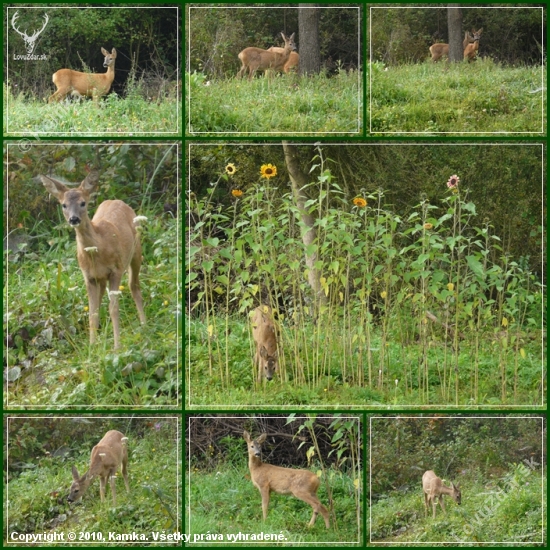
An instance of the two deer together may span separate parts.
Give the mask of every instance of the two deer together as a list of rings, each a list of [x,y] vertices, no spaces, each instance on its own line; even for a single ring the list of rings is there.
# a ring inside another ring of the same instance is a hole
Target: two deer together
[[[73,482],[70,489],[70,493],[67,500],[71,503],[81,499],[95,478],[99,477],[100,483],[100,494],[101,502],[105,501],[105,491],[108,478],[110,479],[111,493],[113,501],[113,506],[116,506],[115,475],[120,467],[127,492],[130,492],[129,486],[127,468],[128,459],[127,446],[127,438],[120,432],[116,430],[109,430],[96,446],[92,449],[89,468],[86,473],[80,476],[75,466],[72,467]]]
[[[482,27],[477,31],[472,31],[473,35],[466,30],[464,41],[463,39],[464,60],[468,60],[470,62],[476,59],[478,48],[479,50],[479,42],[483,29]],[[432,45],[429,49],[432,57],[432,61],[436,62],[444,56],[448,56],[449,50],[449,44],[438,43]]]
[[[284,48],[272,47],[266,50],[255,47],[250,47],[246,48],[237,55],[243,64],[237,74],[237,78],[242,78],[248,70],[249,75],[248,78],[252,79],[254,75],[257,71],[275,71],[288,73],[290,69],[298,65],[299,59],[299,55],[295,53],[296,47],[294,40],[295,32],[288,38],[281,32],[285,44]]]
[[[113,328],[115,349],[120,347],[119,306],[119,289],[123,273],[128,269],[130,290],[136,305],[141,323],[145,325],[146,319],[140,287],[139,275],[142,259],[140,239],[136,229],[136,215],[132,208],[121,200],[106,200],[99,205],[93,219],[89,219],[87,210],[91,194],[97,186],[99,177],[97,170],[92,170],[77,188],[67,188],[63,183],[48,176],[41,175],[41,179],[46,189],[60,201],[66,221],[76,230],[77,256],[79,265],[84,277],[88,296],[89,308],[90,343],[94,344],[99,324],[99,308],[108,283],[109,287],[109,309]]]

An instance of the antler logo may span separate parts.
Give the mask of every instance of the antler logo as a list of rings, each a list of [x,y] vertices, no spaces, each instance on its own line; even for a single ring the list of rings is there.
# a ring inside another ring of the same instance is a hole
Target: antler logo
[[[16,11],[11,20],[12,27],[17,33],[21,35],[25,43],[25,47],[28,54],[32,54],[34,50],[38,36],[40,35],[45,28],[49,20],[49,18],[47,14],[44,15],[44,23],[43,27],[39,30],[34,32],[30,37],[24,32],[19,31],[15,26],[16,21],[18,17],[18,11]]]

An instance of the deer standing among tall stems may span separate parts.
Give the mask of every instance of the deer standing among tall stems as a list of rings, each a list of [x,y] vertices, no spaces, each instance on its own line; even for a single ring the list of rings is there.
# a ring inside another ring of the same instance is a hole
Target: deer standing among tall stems
[[[120,345],[119,304],[120,284],[124,272],[128,269],[130,291],[135,302],[141,323],[145,325],[146,319],[140,287],[139,275],[142,259],[140,239],[136,227],[136,215],[132,208],[120,200],[106,200],[99,205],[93,219],[89,219],[87,210],[91,194],[97,186],[99,177],[98,170],[92,170],[77,188],[67,188],[63,183],[48,176],[41,175],[41,179],[46,189],[57,198],[62,206],[65,219],[76,230],[77,256],[79,265],[84,277],[88,296],[89,308],[90,343],[95,343],[99,322],[99,313],[100,305],[108,282],[109,288],[109,308],[114,334],[114,348],[118,349]]]
[[[127,492],[130,492],[129,486],[127,468],[128,459],[127,446],[127,438],[120,432],[116,430],[109,430],[96,446],[92,448],[89,468],[86,473],[80,476],[75,466],[72,467],[73,482],[71,486],[68,501],[73,502],[81,499],[95,478],[99,476],[100,484],[100,496],[102,504],[105,499],[105,492],[107,480],[110,479],[111,493],[114,507],[116,505],[115,474],[120,467]]]
[[[422,478],[423,491],[424,495],[425,513],[427,517],[428,513],[428,509],[430,502],[433,509],[433,520],[436,516],[436,505],[437,507],[436,496],[444,513],[446,514],[445,506],[443,499],[443,495],[448,495],[452,497],[455,502],[459,505],[461,504],[461,492],[458,484],[451,483],[452,487],[450,488],[443,485],[443,481],[434,473],[436,472],[430,470],[425,472]]]
[[[272,308],[266,305],[261,305],[254,310],[254,315],[252,320],[253,334],[253,338],[256,344],[256,351],[254,360],[258,367],[258,382],[264,378],[271,381],[278,367],[278,347],[276,327],[274,323]]]
[[[242,78],[248,69],[249,75],[249,80],[253,78],[254,74],[258,71],[265,71],[269,70],[278,71],[283,71],[285,64],[288,62],[291,52],[297,49],[294,40],[295,32],[288,38],[281,32],[285,45],[282,53],[272,50],[265,50],[255,47],[248,47],[241,51],[238,56],[242,64],[241,68],[237,74],[237,78]]]
[[[482,34],[483,28],[481,28],[477,31],[473,31],[473,38],[471,34],[470,36],[472,39],[471,43],[465,48],[464,53],[464,60],[468,60],[468,62],[474,61],[477,57],[477,53],[479,48],[479,42],[481,34]]]
[[[313,509],[313,515],[308,525],[311,527],[315,524],[318,514],[322,514],[327,530],[330,526],[329,512],[321,503],[316,494],[320,484],[319,476],[307,470],[287,468],[266,464],[261,461],[261,446],[268,435],[264,433],[254,441],[248,432],[244,431],[243,436],[248,446],[249,467],[252,483],[261,492],[263,519],[267,518],[270,496],[271,492],[287,495],[292,495],[310,505]]]

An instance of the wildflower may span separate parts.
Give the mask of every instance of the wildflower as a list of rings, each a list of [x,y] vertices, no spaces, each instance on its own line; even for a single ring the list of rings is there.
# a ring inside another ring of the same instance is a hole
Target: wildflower
[[[271,164],[265,164],[261,166],[261,168],[260,173],[262,178],[263,177],[269,179],[277,175],[277,167]]]
[[[120,292],[124,291],[125,287],[122,285],[119,286],[119,291],[122,291]]]
[[[447,289],[452,292],[454,289],[454,284],[451,282],[447,284]]]
[[[137,216],[133,218],[133,223],[136,224],[143,221],[147,221],[149,219],[145,216]]]
[[[425,230],[429,230],[433,229],[433,224],[429,223],[425,223],[423,226]]]
[[[228,175],[233,175],[236,171],[237,170],[234,164],[232,163],[230,163],[226,165],[225,170]]]
[[[452,175],[447,182],[447,187],[451,189],[455,188],[458,186],[460,179],[456,174],[454,175]]]
[[[358,207],[361,208],[362,208],[366,207],[367,203],[368,202],[364,199],[360,197],[357,197],[353,199],[353,204]]]
[[[243,195],[243,191],[241,190],[235,189],[231,191],[232,196],[238,198],[242,196]]]
[[[386,291],[382,291],[380,294],[381,298],[385,299],[387,297],[387,293]]]

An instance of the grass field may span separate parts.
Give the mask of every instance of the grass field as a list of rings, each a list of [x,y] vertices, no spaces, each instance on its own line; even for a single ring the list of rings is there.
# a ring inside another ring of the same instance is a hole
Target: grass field
[[[463,63],[449,64],[445,62],[415,64],[385,67],[380,63],[370,64],[368,119],[369,133],[375,135],[391,133],[456,134],[474,134],[478,135],[504,133],[539,135],[546,132],[546,89],[546,69],[540,66],[526,67],[503,67],[487,59],[480,59],[472,64]]]
[[[334,135],[356,135],[362,131],[362,76],[356,72],[342,72],[330,78],[320,75],[305,78],[294,75],[281,75],[273,78],[257,77],[252,80],[231,78],[227,80],[207,81],[205,74],[186,74],[186,88],[188,92],[188,103],[186,107],[186,133],[193,135],[262,135],[291,133],[296,134],[314,134],[319,137]]]
[[[131,136],[181,136],[181,100],[168,97],[158,101],[146,100],[136,94],[122,98],[113,93],[100,100],[97,105],[91,100],[54,103],[49,104],[39,100],[27,98],[22,94],[15,96],[8,87],[4,86],[4,97],[3,114],[4,136],[14,137],[21,136],[50,136],[54,137],[100,135],[112,135],[125,134]]]
[[[122,350],[113,352],[113,333],[105,297],[100,310],[100,327],[97,344],[89,345],[88,302],[84,281],[76,259],[74,238],[64,224],[58,233],[47,236],[51,248],[38,252],[24,248],[15,254],[4,252],[4,329],[11,342],[4,354],[9,382],[3,400],[11,407],[69,407],[73,406],[92,407],[111,405],[131,407],[146,406],[176,406],[181,387],[177,342],[180,313],[180,298],[177,286],[178,257],[175,250],[179,225],[176,219],[158,217],[152,212],[145,212],[149,220],[142,236],[144,260],[140,274],[147,324],[140,327],[135,306],[129,292],[127,275],[123,276],[120,312]]]

